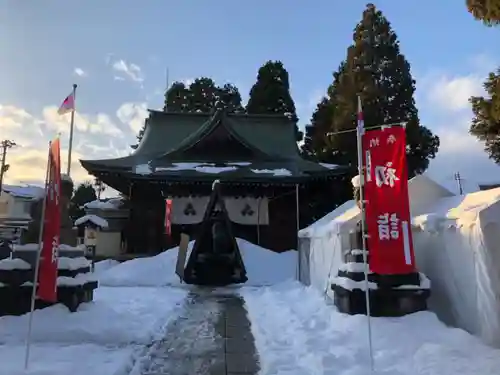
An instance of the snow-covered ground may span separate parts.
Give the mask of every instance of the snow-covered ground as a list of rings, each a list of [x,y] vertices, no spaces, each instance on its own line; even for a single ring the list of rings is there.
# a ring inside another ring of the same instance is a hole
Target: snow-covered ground
[[[161,334],[161,329],[170,319],[175,317],[175,309],[186,296],[187,291],[179,288],[171,289],[149,288],[114,288],[100,287],[96,292],[95,301],[81,306],[77,312],[72,314],[61,304],[35,312],[33,318],[32,341],[29,374],[43,375],[48,374],[54,375],[65,374],[80,375],[122,374],[131,363],[133,356],[142,346],[151,342],[156,336]],[[28,314],[20,317],[9,316],[0,318],[0,375],[10,375],[23,373],[25,345],[28,323]]]
[[[28,374],[33,375],[128,375],[135,360],[145,354],[145,346],[163,336],[166,324],[177,317],[189,288],[180,284],[175,272],[177,249],[171,249],[155,257],[138,259],[122,263],[105,261],[96,264],[95,273],[100,282],[94,302],[82,305],[77,312],[72,314],[61,305],[34,312],[31,357],[29,371],[25,373],[23,367],[28,316],[0,318],[0,375]],[[296,274],[296,252],[275,254],[243,240],[238,240],[249,278],[248,284],[238,289],[246,301],[262,369],[260,375],[369,375],[366,317],[342,315],[314,289],[305,287],[293,280]],[[401,318],[378,318],[372,320],[376,374],[393,375],[500,375],[500,351],[486,346],[464,331],[445,327],[430,311]]]
[[[242,288],[242,294],[245,299],[262,367],[261,375],[279,374],[284,375],[370,375],[367,325],[367,317],[362,315],[352,316],[340,313],[315,290],[295,282],[286,282],[265,288]],[[500,351],[486,346],[474,337],[462,330],[447,327],[430,312],[422,312],[399,318],[372,318],[372,325],[375,367],[375,374],[394,375],[500,375]]]
[[[173,248],[155,257],[136,259],[122,263],[110,260],[95,263],[95,273],[100,282],[93,302],[81,306],[77,312],[72,314],[62,305],[36,311],[33,318],[32,341],[29,371],[25,374],[36,375],[123,375],[127,374],[135,358],[141,355],[144,346],[163,334],[162,330],[169,321],[177,317],[176,309],[187,295],[189,288],[180,284],[175,270],[178,248]],[[247,269],[250,285],[269,284],[295,278],[296,252],[275,254],[243,240],[238,240]],[[25,343],[28,325],[28,315],[0,317],[0,375],[11,375],[24,374]]]

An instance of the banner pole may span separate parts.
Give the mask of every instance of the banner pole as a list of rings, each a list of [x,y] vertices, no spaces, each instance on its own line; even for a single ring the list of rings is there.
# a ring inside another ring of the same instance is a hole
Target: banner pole
[[[42,209],[40,223],[38,242],[38,250],[34,270],[34,276],[32,292],[31,299],[31,304],[29,317],[27,337],[26,341],[25,362],[25,371],[28,367],[29,363],[30,350],[31,344],[31,337],[33,317],[35,307],[36,297],[36,293],[39,271],[40,261],[42,248],[42,244],[45,220],[46,206],[48,190],[48,183],[50,170],[51,160],[51,142],[49,142],[49,150],[47,162],[45,181],[45,188],[44,195],[42,203]]]
[[[362,242],[362,248],[364,268],[365,299],[366,306],[368,333],[369,347],[370,365],[371,371],[374,372],[374,364],[372,340],[371,319],[370,297],[369,292],[369,282],[368,278],[369,270],[367,255],[366,236],[366,217],[365,212],[364,189],[364,182],[362,146],[362,133],[364,130],[364,122],[362,116],[362,108],[361,97],[358,95],[358,115],[357,138],[357,148],[358,168],[358,172],[360,180],[360,200],[361,220]]]
[[[74,122],[76,107],[76,91],[77,85],[73,83],[73,89],[72,93],[73,99],[73,110],[71,111],[70,126],[69,147],[68,146],[67,174],[69,178],[70,176],[71,166],[72,148],[73,144],[74,128]]]
[[[295,186],[296,211],[296,226],[297,250],[297,270],[296,268],[297,276],[297,280],[300,280],[300,274],[301,270],[300,265],[300,259],[299,255],[298,255],[300,251],[299,248],[299,242],[300,220],[300,210],[299,197],[300,199],[299,192],[299,185],[298,182]]]

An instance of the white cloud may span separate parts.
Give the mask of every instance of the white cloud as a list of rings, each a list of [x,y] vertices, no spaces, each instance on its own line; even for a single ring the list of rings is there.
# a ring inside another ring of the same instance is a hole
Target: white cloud
[[[482,95],[484,93],[483,82],[486,76],[485,75],[472,74],[464,76],[442,76],[434,82],[430,89],[428,96],[428,100],[438,106],[445,110],[454,111],[461,111],[470,108],[469,99],[472,96]]]
[[[82,69],[78,67],[77,67],[75,68],[74,69],[74,74],[81,77],[85,77],[89,74]]]
[[[141,83],[144,81],[144,76],[140,67],[133,63],[128,63],[121,59],[113,62],[112,69],[116,72],[115,79],[120,80],[120,78],[130,80],[134,82]]]
[[[23,182],[42,183],[44,178],[46,163],[48,142],[60,132],[62,145],[61,156],[63,171],[67,168],[69,121],[69,115],[61,116],[57,115],[57,106],[46,106],[39,115],[32,114],[22,108],[10,105],[0,105],[0,133],[3,137],[14,141],[20,146],[10,149],[6,160],[11,166],[6,176],[6,183],[19,183]],[[93,159],[112,158],[129,154],[131,150],[130,145],[135,139],[136,132],[131,130],[139,120],[138,116],[144,113],[145,104],[126,103],[118,109],[123,115],[120,121],[115,121],[108,114],[100,113],[93,115],[75,113],[75,130],[72,157],[72,176],[77,184],[91,178],[80,165],[79,159]],[[135,110],[126,110],[129,106]]]
[[[453,179],[453,173],[460,172],[468,185],[473,186],[483,182],[500,182],[500,167],[490,160],[484,150],[484,144],[468,133],[473,115],[469,101],[470,96],[484,95],[483,83],[494,64],[484,55],[470,59],[469,70],[462,75],[453,75],[433,72],[418,80],[418,98],[421,114],[429,123],[424,124],[440,137],[441,146],[435,159],[430,162],[429,174],[445,185],[455,187],[456,183]]]
[[[145,119],[149,116],[148,115],[147,107],[146,103],[134,103],[130,102],[128,103],[124,103],[117,109],[116,116],[125,124],[127,124],[134,133],[137,134],[144,124]]]
[[[75,112],[74,123],[75,128],[81,132],[87,132],[93,134],[99,134],[117,137],[124,137],[122,130],[115,124],[113,122],[107,114],[98,114],[95,116],[91,116]],[[70,114],[62,116],[57,113],[58,107],[54,106],[48,106],[44,108],[42,113],[44,121],[48,129],[52,130],[56,133],[69,134],[70,130]]]

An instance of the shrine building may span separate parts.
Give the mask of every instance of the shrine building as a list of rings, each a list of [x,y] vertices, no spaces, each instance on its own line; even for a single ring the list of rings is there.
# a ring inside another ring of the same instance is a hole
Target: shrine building
[[[235,235],[275,251],[283,251],[297,248],[297,229],[300,216],[296,201],[307,199],[313,189],[329,189],[334,195],[333,184],[335,179],[346,174],[345,168],[308,161],[301,157],[295,138],[295,123],[284,115],[253,115],[228,113],[221,108],[211,113],[177,113],[149,110],[149,116],[145,121],[145,134],[135,151],[127,156],[113,159],[97,160],[81,160],[81,164],[89,173],[128,197],[129,213],[127,224],[122,232],[127,253],[157,253],[166,247],[178,244],[180,233],[188,233],[193,239],[202,221],[214,181],[219,180],[226,207]],[[172,210],[171,214],[172,236],[166,236],[164,221],[166,198],[172,199]]]

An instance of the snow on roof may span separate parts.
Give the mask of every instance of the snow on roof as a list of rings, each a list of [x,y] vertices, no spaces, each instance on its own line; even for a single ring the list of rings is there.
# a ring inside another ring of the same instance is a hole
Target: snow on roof
[[[111,210],[115,210],[120,208],[124,201],[120,198],[112,198],[105,201],[99,200],[95,200],[87,203],[83,205],[84,210],[85,209],[92,209]]]
[[[474,225],[479,219],[484,224],[497,221],[500,221],[500,188],[475,192],[466,195],[443,198],[434,204],[423,208],[414,216],[412,224],[424,230],[431,231],[436,231],[441,224],[458,227]]]
[[[360,211],[354,200],[346,202],[308,227],[299,231],[299,237],[319,237],[323,236],[327,233],[336,233],[353,230],[360,218]],[[424,175],[418,175],[408,181],[408,186],[411,210],[413,217],[431,212],[432,208],[427,209],[427,207],[433,207],[441,202],[445,199],[457,198],[454,194],[430,178]],[[423,218],[420,218],[420,225],[423,225]],[[354,181],[354,185],[360,181]],[[458,199],[463,199],[463,197],[458,197]]]
[[[336,164],[324,163],[318,163],[321,165],[326,168],[331,169],[335,169],[340,167],[340,166]]]
[[[292,175],[291,171],[288,171],[290,170],[283,168],[279,168],[281,169],[251,169],[252,171],[253,172],[257,174],[272,174],[275,176],[288,176]]]
[[[16,185],[3,185],[1,190],[15,197],[18,197],[32,199],[39,199],[43,197],[45,189],[43,187],[32,185],[26,185],[22,186]]]
[[[358,216],[360,211],[354,200],[350,200],[337,207],[337,208],[309,226],[303,229],[298,232],[299,237],[312,237],[321,236],[333,229],[338,232],[344,224],[349,223],[353,221],[357,221]]]
[[[108,222],[104,219],[96,215],[85,215],[85,216],[79,218],[79,219],[75,220],[74,224],[75,226],[79,226],[84,224],[88,222],[90,222],[101,228],[108,228]]]

